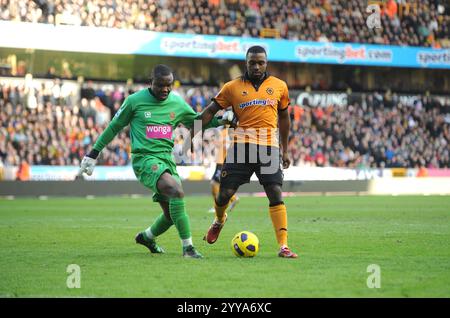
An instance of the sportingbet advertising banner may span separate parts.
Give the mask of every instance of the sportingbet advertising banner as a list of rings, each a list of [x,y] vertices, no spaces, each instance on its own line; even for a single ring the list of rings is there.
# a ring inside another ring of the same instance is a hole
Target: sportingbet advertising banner
[[[90,27],[83,27],[63,25],[56,26],[48,24],[21,23],[6,21],[0,21],[0,47],[41,49],[46,50],[115,54],[130,54],[203,58],[226,59],[243,59],[246,51],[251,45],[260,45],[267,49],[269,61],[308,63],[376,66],[450,69],[450,49],[436,49],[421,47],[408,47],[345,43],[331,43],[266,39],[224,36],[219,36],[167,33],[161,33],[149,31]]]
[[[47,180],[56,181],[58,180],[63,181],[73,181],[78,172],[79,168],[78,166],[49,166],[43,165],[41,166],[37,165],[35,166],[31,166],[30,171],[30,180],[37,181],[49,181]],[[83,175],[86,180],[136,180],[133,170],[131,166],[96,166],[92,175],[92,176]]]
[[[293,166],[284,171],[284,181],[291,181],[330,180],[366,180],[384,178],[390,178],[394,176],[393,169],[358,169],[327,167],[297,167]],[[30,180],[35,181],[73,181],[79,170],[79,166],[31,166],[30,173]],[[131,166],[96,166],[92,176],[83,175],[86,180],[106,181],[119,180],[136,180],[133,170]],[[214,166],[207,168],[200,166],[178,166],[177,170],[182,180],[210,180],[214,171]],[[417,173],[416,169],[405,169],[404,177],[415,177]],[[252,175],[251,181],[257,181],[256,175]],[[435,171],[432,175],[437,177],[438,173]],[[441,172],[440,176],[445,173]]]
[[[30,180],[35,181],[73,181],[79,170],[79,166],[59,166],[37,165],[30,166]],[[96,166],[92,175],[91,176],[83,175],[84,179],[89,180],[103,181],[116,180],[137,180],[132,168],[129,164],[128,166]],[[177,170],[182,180],[209,180],[214,170],[209,169],[208,174],[204,166],[178,166]]]

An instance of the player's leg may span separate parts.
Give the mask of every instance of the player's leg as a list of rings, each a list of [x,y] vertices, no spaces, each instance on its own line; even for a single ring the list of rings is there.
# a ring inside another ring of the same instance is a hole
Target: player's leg
[[[226,214],[225,212],[229,204],[233,202],[233,196],[235,199],[235,194],[238,188],[243,184],[248,183],[257,166],[253,163],[249,163],[249,154],[251,150],[247,144],[235,144],[227,151],[227,156],[220,175],[220,185],[219,192],[215,200],[216,222],[220,223],[224,223],[226,218]]]
[[[213,181],[211,183],[211,193],[214,201],[214,203],[219,193],[220,185],[220,183]],[[229,200],[229,204],[227,205],[229,213],[230,212],[231,212],[236,206],[239,201],[239,196],[238,198],[237,194],[233,194],[231,198]],[[212,207],[212,208],[207,211],[214,214],[216,210],[215,207]]]
[[[227,155],[220,177],[220,189],[215,201],[215,209],[216,215],[215,219],[204,238],[209,244],[213,244],[217,240],[221,230],[223,227],[227,218],[226,210],[229,204],[231,199],[241,185],[249,182],[255,168],[255,164],[247,164],[249,155],[249,149],[247,145],[243,144],[239,145],[235,143],[232,148],[227,151]]]
[[[179,177],[176,170],[176,166],[169,154],[166,159],[164,156],[155,157],[134,155],[133,160],[133,168],[138,179],[142,184],[153,191],[153,201],[159,202],[164,212],[157,219],[155,224],[150,227],[151,232],[155,235],[164,233],[173,223],[176,227],[183,245],[183,255],[187,251],[195,250],[192,246],[192,241],[189,220],[185,210],[184,195]],[[197,253],[189,253],[191,257],[202,256]]]
[[[230,198],[229,209],[228,211],[231,212],[236,206],[239,202],[239,200],[240,200],[238,195],[236,194],[235,194]]]
[[[215,219],[208,230],[207,234],[202,238],[210,244],[215,243],[218,238],[219,234],[225,223],[227,218],[226,210],[229,204],[230,200],[233,196],[237,190],[237,188],[225,188],[221,186],[218,194],[215,201]]]
[[[219,193],[220,185],[220,176],[222,171],[223,165],[224,164],[216,164],[216,168],[211,181],[211,192],[214,202],[216,202],[216,199]],[[231,212],[235,207],[239,200],[239,199],[236,194],[233,194],[231,198],[229,200],[229,211]],[[214,207],[209,210],[209,212],[213,213],[216,211],[215,207]]]
[[[263,187],[269,200],[269,213],[271,218],[275,233],[277,241],[280,247],[279,254],[277,254],[281,257],[292,258],[296,258],[297,254],[291,251],[288,246],[288,231],[287,210],[285,205],[282,199],[282,190],[281,185],[273,183],[271,184],[267,184]]]
[[[214,202],[219,192],[220,184],[220,176],[222,169],[223,165],[221,164],[216,164],[216,166],[215,170],[211,179],[211,194]],[[213,207],[207,212],[213,213],[215,212],[215,208]]]
[[[215,243],[224,225],[227,218],[226,210],[229,204],[231,199],[235,194],[241,184],[250,182],[250,178],[253,173],[253,166],[242,163],[225,163],[221,173],[219,193],[218,194],[215,201],[215,218],[204,238],[209,244]]]
[[[154,192],[153,197],[153,202],[159,202],[163,211],[156,219],[153,224],[143,231],[138,233],[135,237],[136,243],[146,246],[150,251],[152,253],[160,253],[165,252],[156,244],[156,238],[169,229],[173,223],[168,212],[168,198],[158,193],[156,189],[156,183],[159,177],[166,169],[162,161],[158,158],[149,156],[135,155],[133,158],[133,168],[137,178],[143,185]]]
[[[215,204],[216,218],[219,222],[224,222],[226,218],[226,210],[231,201],[231,199],[235,194],[238,188],[238,185],[237,187],[229,188],[223,187],[221,184],[219,191],[219,192],[215,200]]]
[[[176,173],[172,175],[168,172],[164,172],[157,181],[157,188],[159,193],[169,198],[169,214],[177,230],[183,246],[183,255],[187,257],[202,258],[201,254],[197,252],[193,245],[189,217],[186,212],[184,196],[184,192],[181,185],[181,181]]]
[[[141,244],[145,246],[149,249],[151,253],[164,253],[164,250],[156,243],[155,238],[167,231],[173,224],[169,212],[169,203],[166,201],[160,201],[159,203],[163,211],[157,218],[152,225],[148,227],[145,231],[138,233],[135,239],[137,243]]]
[[[260,146],[258,153],[261,157],[261,152],[264,152],[270,160],[264,160],[264,163],[260,163],[258,169],[256,169],[256,174],[260,182],[263,186],[269,202],[269,212],[274,229],[276,238],[280,247],[279,254],[280,257],[295,258],[298,256],[288,249],[288,232],[287,211],[282,196],[282,192],[283,174],[279,162],[279,152],[278,148],[272,147],[266,147]]]
[[[211,185],[211,194],[214,202],[216,197],[217,197],[219,191],[220,183],[217,182],[213,180],[212,179],[210,183]],[[208,211],[210,213],[215,213],[215,209],[213,205]]]

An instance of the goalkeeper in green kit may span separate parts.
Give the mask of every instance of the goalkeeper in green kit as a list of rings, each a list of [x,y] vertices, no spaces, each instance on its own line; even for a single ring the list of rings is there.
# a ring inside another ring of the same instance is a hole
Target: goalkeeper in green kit
[[[210,127],[216,127],[228,123],[215,116],[206,109],[201,113],[197,113],[180,97],[174,94],[170,94],[174,78],[171,69],[164,65],[157,65],[152,71],[150,87],[128,96],[108,126],[95,143],[92,150],[82,159],[79,174],[85,173],[91,175],[95,166],[97,157],[102,150],[125,126],[130,125],[131,150],[132,154],[132,166],[137,179],[145,186],[153,191],[153,201],[158,202],[163,211],[149,228],[135,236],[136,243],[144,245],[153,253],[164,253],[163,249],[156,243],[156,237],[168,230],[174,224],[182,242],[184,257],[195,258],[202,258],[202,256],[195,248],[192,241],[189,218],[186,212],[184,196],[180,178],[177,172],[172,153],[173,147],[174,130],[180,123],[189,128],[193,125],[195,120],[202,120],[203,129]]]

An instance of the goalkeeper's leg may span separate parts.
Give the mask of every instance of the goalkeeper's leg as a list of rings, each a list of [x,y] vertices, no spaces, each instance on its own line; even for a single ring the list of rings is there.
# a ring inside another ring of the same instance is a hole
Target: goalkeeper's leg
[[[163,195],[169,197],[169,211],[170,217],[177,230],[183,246],[183,256],[194,258],[202,258],[201,254],[197,252],[193,245],[189,218],[186,212],[184,194],[180,180],[167,172],[164,172],[158,180],[157,187],[158,191]]]
[[[156,237],[162,234],[168,230],[173,224],[169,212],[169,202],[160,201],[160,205],[163,211],[157,218],[152,225],[142,232],[138,233],[135,239],[137,244],[141,244],[145,246],[149,249],[151,253],[164,253],[164,251],[155,241]]]

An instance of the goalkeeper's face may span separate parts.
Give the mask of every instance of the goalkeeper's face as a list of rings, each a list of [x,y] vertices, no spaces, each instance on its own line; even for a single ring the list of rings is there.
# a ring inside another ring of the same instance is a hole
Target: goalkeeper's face
[[[162,101],[166,99],[172,89],[174,79],[172,74],[168,75],[162,75],[154,78],[152,81],[151,85],[151,89],[154,95],[158,100]]]

